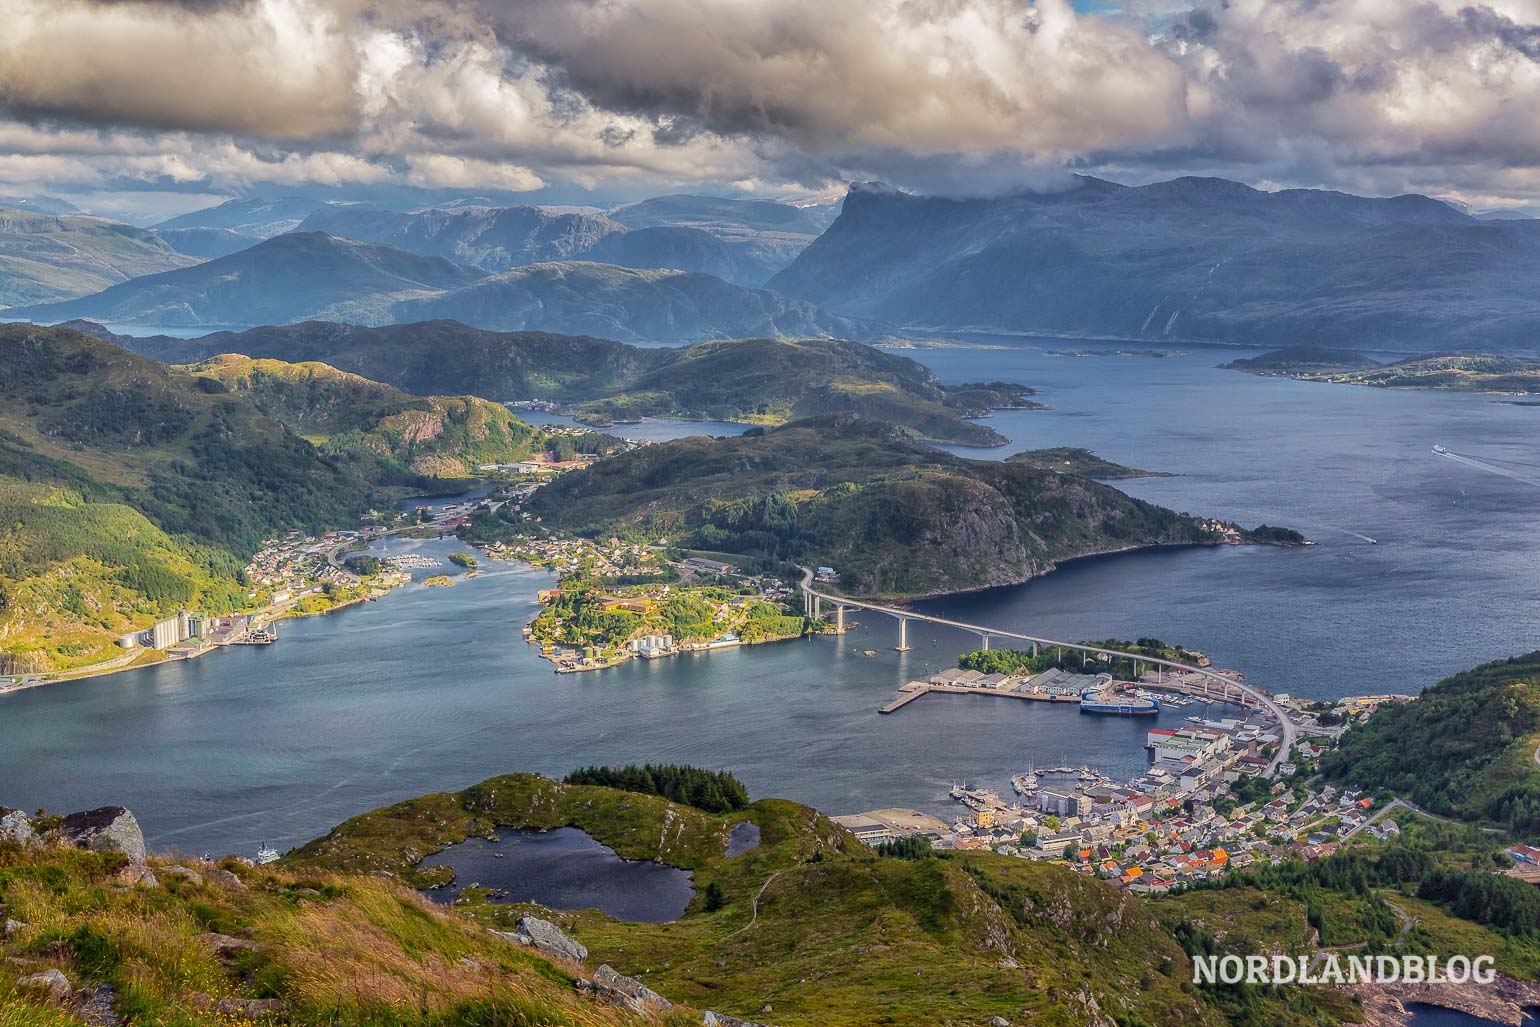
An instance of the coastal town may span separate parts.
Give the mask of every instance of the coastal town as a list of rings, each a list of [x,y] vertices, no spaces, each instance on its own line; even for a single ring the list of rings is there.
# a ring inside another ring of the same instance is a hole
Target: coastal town
[[[1353,720],[1370,715],[1382,705],[1413,701],[1408,695],[1361,696],[1324,704],[1277,695],[1285,716],[1301,738],[1280,764],[1276,781],[1265,773],[1282,739],[1278,723],[1266,708],[1228,707],[1235,715],[1213,715],[1223,704],[1207,703],[1208,716],[1189,716],[1180,727],[1151,726],[1144,735],[1149,768],[1132,781],[1118,782],[1088,766],[1032,766],[1011,778],[1013,796],[1005,797],[989,787],[954,784],[949,797],[965,810],[948,818],[904,808],[877,809],[833,818],[871,846],[916,839],[941,850],[988,850],[1025,859],[1052,861],[1144,894],[1161,894],[1179,886],[1220,877],[1233,869],[1294,859],[1312,862],[1334,854],[1346,842],[1391,839],[1402,831],[1396,816],[1418,811],[1394,798],[1319,782],[1314,765]],[[1013,683],[1047,701],[1074,701],[1085,681],[1054,671]],[[935,675],[944,690],[999,688],[981,677],[958,683],[966,673],[955,670]],[[1540,858],[1532,860],[1513,858],[1532,871]]]

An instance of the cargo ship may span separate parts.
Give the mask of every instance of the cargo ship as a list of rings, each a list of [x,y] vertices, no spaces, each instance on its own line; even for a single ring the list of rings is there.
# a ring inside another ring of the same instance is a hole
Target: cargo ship
[[[1085,713],[1120,715],[1153,715],[1159,713],[1161,708],[1159,699],[1152,698],[1144,698],[1124,693],[1108,693],[1087,689],[1081,693],[1080,712]]]

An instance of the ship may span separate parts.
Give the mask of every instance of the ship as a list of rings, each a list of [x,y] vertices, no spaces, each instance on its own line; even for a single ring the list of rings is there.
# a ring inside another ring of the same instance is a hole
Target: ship
[[[1038,778],[1034,769],[1030,769],[1024,774],[1018,774],[1012,778],[1012,786],[1017,793],[1024,796],[1031,796],[1037,792],[1039,785]]]
[[[1441,445],[1435,444],[1432,450],[1434,453],[1442,455],[1447,455],[1449,451]]]
[[[280,857],[280,853],[275,849],[263,843],[259,849],[255,859],[256,865],[264,865],[277,861]]]
[[[1082,713],[1121,715],[1154,715],[1159,713],[1161,707],[1158,699],[1140,697],[1124,694],[1099,692],[1094,689],[1087,689],[1081,693],[1080,709]]]

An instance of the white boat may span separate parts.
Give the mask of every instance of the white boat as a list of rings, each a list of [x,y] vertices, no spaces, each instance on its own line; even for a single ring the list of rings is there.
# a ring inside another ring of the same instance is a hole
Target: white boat
[[[1441,445],[1436,444],[1433,447],[1432,451],[1437,454],[1444,455],[1448,453],[1447,449]]]
[[[280,858],[280,852],[264,843],[259,849],[254,862],[258,865],[263,865],[272,863],[276,861]]]

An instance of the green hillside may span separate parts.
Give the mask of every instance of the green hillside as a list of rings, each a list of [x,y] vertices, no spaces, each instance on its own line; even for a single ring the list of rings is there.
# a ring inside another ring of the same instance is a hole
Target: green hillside
[[[226,354],[176,369],[249,396],[260,409],[328,452],[381,458],[400,471],[440,477],[462,476],[473,472],[478,464],[508,462],[530,457],[545,444],[542,435],[510,413],[506,406],[472,396],[411,396],[392,387],[315,362],[293,364]]]
[[[441,488],[441,477],[461,477],[475,462],[517,459],[545,441],[500,406],[468,398],[411,398],[385,386],[324,369],[251,368],[238,359],[213,363],[199,373],[173,369],[72,329],[7,324],[0,331],[0,567],[0,672],[31,672],[87,665],[114,654],[112,639],[181,607],[229,611],[245,596],[237,573],[261,540],[296,528],[312,535],[330,527],[356,525],[364,512],[403,494]]]
[[[146,866],[154,885],[125,886],[140,875],[123,855],[56,845],[27,847],[0,840],[0,901],[17,930],[0,933],[0,1023],[10,1027],[78,1027],[83,1024],[237,1025],[250,1024],[499,1027],[619,1027],[640,1022],[635,1015],[579,992],[574,986],[583,967],[550,959],[490,933],[386,879],[258,868],[232,858],[217,866],[175,857],[150,857]],[[58,1000],[17,983],[49,969],[85,993]],[[651,1020],[663,1027],[699,1025],[702,1014],[679,1009]]]
[[[964,420],[996,408],[1029,406],[1029,389],[1011,385],[950,387],[941,385],[922,364],[860,344],[837,340],[811,339],[797,340],[743,339],[701,343],[679,350],[674,359],[627,382],[619,391],[577,404],[578,417],[599,422],[650,417],[700,418],[773,424],[830,413],[852,413],[900,425],[927,439],[983,446],[1004,444],[1005,438],[991,428]]]
[[[1122,465],[1102,458],[1085,448],[1073,447],[1054,447],[1020,452],[1007,458],[1010,462],[1018,462],[1042,469],[1075,474],[1095,479],[1110,480],[1143,477],[1169,476],[1169,472],[1147,471]]]
[[[998,445],[1006,441],[993,428],[967,420],[995,409],[1031,407],[1031,388],[1005,383],[943,385],[919,362],[852,341],[833,339],[728,339],[675,348],[640,347],[599,338],[532,332],[492,332],[442,320],[372,328],[324,322],[217,333],[200,339],[117,339],[125,346],[170,363],[185,363],[230,352],[297,363],[318,361],[417,394],[471,394],[498,401],[536,398],[564,402],[578,418],[593,425],[649,417],[747,421],[769,425],[824,413],[855,413],[903,426],[913,434],[935,440],[974,445]]]
[[[444,883],[442,870],[424,876],[415,866],[422,858],[467,837],[494,835],[499,828],[576,826],[628,859],[651,859],[693,871],[696,895],[682,919],[666,924],[622,923],[594,911],[566,913],[485,901],[485,893],[469,888],[455,908],[477,922],[505,930],[527,911],[552,919],[590,950],[590,963],[606,962],[678,1002],[793,1027],[857,1025],[984,1025],[993,1015],[1015,1024],[1217,1025],[1227,1022],[1214,996],[1181,984],[1192,977],[1187,953],[1146,903],[1131,894],[1060,867],[986,853],[921,854],[913,859],[882,857],[809,807],[763,798],[740,810],[713,815],[652,796],[513,773],[459,792],[426,796],[360,816],[284,858],[282,865],[296,873],[388,874],[420,886]],[[1264,998],[1249,1010],[1279,1025],[1316,1023],[1321,1008],[1311,996],[1290,996],[1290,1005]],[[759,827],[759,845],[733,858],[724,856],[730,828],[745,821]]]
[[[64,300],[91,294],[138,276],[192,266],[200,261],[177,252],[154,232],[90,216],[56,216],[0,207],[0,307]]]
[[[1540,835],[1540,688],[1540,651],[1490,663],[1454,675],[1425,690],[1415,702],[1382,706],[1372,717],[1347,732],[1338,748],[1322,760],[1321,769],[1328,775],[1363,787],[1389,790],[1437,813],[1500,823],[1533,841]]]
[[[742,554],[779,566],[791,563],[832,565],[841,573],[841,589],[857,594],[914,595],[1020,582],[1072,557],[1141,546],[1215,541],[1193,518],[1139,501],[1102,484],[1017,463],[964,460],[911,441],[899,428],[849,415],[827,415],[723,440],[697,437],[646,447],[565,476],[540,491],[528,507],[548,524],[583,534],[638,534],[701,550]]]

